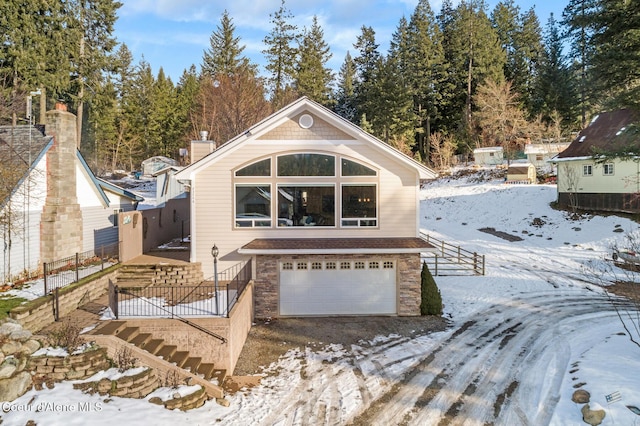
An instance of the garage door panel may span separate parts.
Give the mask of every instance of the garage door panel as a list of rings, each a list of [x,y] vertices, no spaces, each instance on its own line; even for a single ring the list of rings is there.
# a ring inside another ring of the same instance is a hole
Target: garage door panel
[[[320,269],[280,269],[280,315],[353,315],[376,314],[396,314],[396,285],[395,268],[355,269],[326,269],[326,264]]]

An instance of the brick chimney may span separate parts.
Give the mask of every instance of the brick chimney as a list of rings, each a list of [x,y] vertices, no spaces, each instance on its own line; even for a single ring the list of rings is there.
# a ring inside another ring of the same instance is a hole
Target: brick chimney
[[[46,134],[53,137],[54,142],[47,154],[47,194],[41,217],[41,258],[43,262],[48,262],[73,255],[82,251],[82,235],[83,229],[82,216],[76,193],[76,116],[66,111],[64,104],[54,110],[46,112]]]

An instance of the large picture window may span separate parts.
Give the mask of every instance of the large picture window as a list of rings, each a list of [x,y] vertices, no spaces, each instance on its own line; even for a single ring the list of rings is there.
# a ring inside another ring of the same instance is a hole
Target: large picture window
[[[360,227],[377,226],[377,208],[376,185],[342,185],[342,207],[341,224],[345,227]]]
[[[335,226],[335,186],[287,186],[278,186],[278,226]]]
[[[262,186],[241,185],[237,185],[235,192],[236,199],[235,227],[271,227],[271,195],[270,186],[266,185]]]
[[[358,228],[379,226],[377,193],[378,195],[379,171],[366,164],[338,155],[313,152],[297,152],[279,155],[274,154],[250,163],[246,163],[232,171],[234,185],[235,207],[233,219],[235,228],[245,228],[266,227],[271,228],[334,227]]]

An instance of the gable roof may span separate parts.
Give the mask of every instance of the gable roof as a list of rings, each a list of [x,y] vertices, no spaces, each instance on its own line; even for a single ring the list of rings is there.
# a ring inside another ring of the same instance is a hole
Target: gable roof
[[[325,107],[306,97],[302,97],[295,101],[251,127],[241,134],[233,138],[206,156],[186,167],[176,174],[177,179],[188,179],[223,155],[234,150],[245,141],[249,139],[257,139],[281,125],[291,118],[305,111],[312,113],[322,120],[331,124],[346,135],[355,139],[363,139],[397,160],[418,171],[420,179],[432,179],[437,177],[437,173],[389,145],[369,134],[357,126]]]
[[[53,137],[45,135],[42,127],[38,126],[24,125],[16,126],[0,126],[0,208],[4,205],[13,194],[20,184],[28,175],[32,169],[46,153],[53,143]]]
[[[594,149],[601,151],[620,151],[629,148],[640,149],[640,135],[638,125],[640,122],[640,114],[634,110],[628,109],[623,109],[615,111],[602,113],[594,117],[589,125],[579,133],[577,137],[572,141],[568,148],[557,155],[556,159],[569,158],[588,158],[594,156]]]
[[[79,150],[76,153],[78,159],[84,171],[93,185],[101,199],[105,207],[109,207],[109,199],[105,192],[105,190],[116,194],[123,197],[131,199],[132,201],[139,202],[144,201],[144,198],[112,183],[95,176],[84,159]]]

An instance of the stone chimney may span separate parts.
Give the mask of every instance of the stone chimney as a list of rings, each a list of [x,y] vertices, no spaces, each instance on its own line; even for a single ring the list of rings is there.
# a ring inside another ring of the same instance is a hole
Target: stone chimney
[[[213,140],[208,140],[208,131],[201,131],[200,134],[201,140],[191,140],[191,154],[190,161],[192,164],[209,154],[216,150],[216,144]]]
[[[70,256],[82,251],[82,235],[83,229],[82,216],[76,193],[76,116],[66,111],[65,104],[57,104],[55,110],[46,112],[46,135],[53,136],[53,145],[47,153],[47,194],[41,217],[41,259],[44,263]]]

